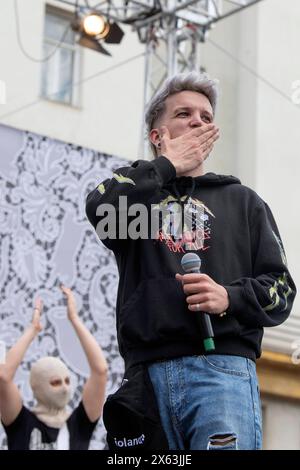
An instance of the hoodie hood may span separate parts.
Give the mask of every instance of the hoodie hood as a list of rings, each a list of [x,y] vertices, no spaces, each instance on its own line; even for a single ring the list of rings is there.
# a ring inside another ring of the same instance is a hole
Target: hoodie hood
[[[188,187],[194,187],[194,189],[198,187],[217,186],[224,185],[237,184],[241,184],[241,181],[237,178],[233,176],[229,175],[218,175],[212,172],[210,172],[200,176],[196,177],[186,176],[177,177],[173,180],[173,184],[175,183],[177,188],[181,187],[186,189]]]
[[[174,178],[166,187],[166,192],[170,191],[169,192],[175,195],[177,201],[180,206],[184,211],[184,205],[187,204],[197,190],[201,188],[208,187],[221,186],[235,184],[241,184],[241,181],[237,178],[233,176],[229,175],[218,175],[211,172],[204,175],[196,177],[188,176],[183,176]]]
[[[207,186],[222,185],[237,184],[241,184],[241,181],[237,178],[231,175],[218,175],[212,172],[209,172],[202,176],[200,176],[193,178],[196,186]]]

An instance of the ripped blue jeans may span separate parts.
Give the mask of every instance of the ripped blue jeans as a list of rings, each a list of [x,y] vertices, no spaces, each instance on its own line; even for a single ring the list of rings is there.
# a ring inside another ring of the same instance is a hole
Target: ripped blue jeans
[[[169,443],[169,448],[175,450],[256,450],[262,448],[262,435],[261,408],[255,363],[251,360],[243,357],[228,355],[187,356],[175,359],[156,362],[148,366],[148,371],[154,388],[163,427]]]

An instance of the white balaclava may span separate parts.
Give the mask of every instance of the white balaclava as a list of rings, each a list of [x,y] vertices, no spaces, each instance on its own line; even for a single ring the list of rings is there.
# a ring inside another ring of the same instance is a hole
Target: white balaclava
[[[37,406],[32,409],[33,413],[43,422],[49,426],[56,428],[61,428],[71,414],[67,411],[66,407],[70,399],[71,392],[70,381],[70,374],[68,369],[62,361],[55,357],[43,357],[32,365],[30,375],[30,384],[32,388],[34,396],[37,401]]]

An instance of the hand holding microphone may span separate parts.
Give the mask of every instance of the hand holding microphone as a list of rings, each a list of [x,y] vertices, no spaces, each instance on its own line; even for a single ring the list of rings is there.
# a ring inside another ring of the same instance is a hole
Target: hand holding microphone
[[[176,279],[182,281],[184,291],[187,296],[188,309],[194,312],[201,311],[201,313],[197,314],[197,318],[204,336],[204,346],[206,351],[210,351],[214,350],[213,331],[210,318],[208,314],[221,314],[226,311],[229,305],[229,301],[227,291],[223,286],[218,284],[211,278],[208,275],[200,273],[201,261],[199,257],[196,253],[186,253],[181,260],[182,269],[188,274],[182,275],[176,273]]]

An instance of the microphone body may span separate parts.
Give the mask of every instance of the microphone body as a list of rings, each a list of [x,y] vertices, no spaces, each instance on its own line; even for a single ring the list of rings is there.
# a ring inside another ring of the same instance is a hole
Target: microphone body
[[[204,341],[203,339],[204,347],[205,351],[207,352],[215,350],[215,346],[213,338],[214,334],[209,314],[204,312],[200,312],[196,317],[204,336]],[[201,273],[201,260],[199,256],[195,253],[186,253],[182,258],[181,265],[185,273]]]

